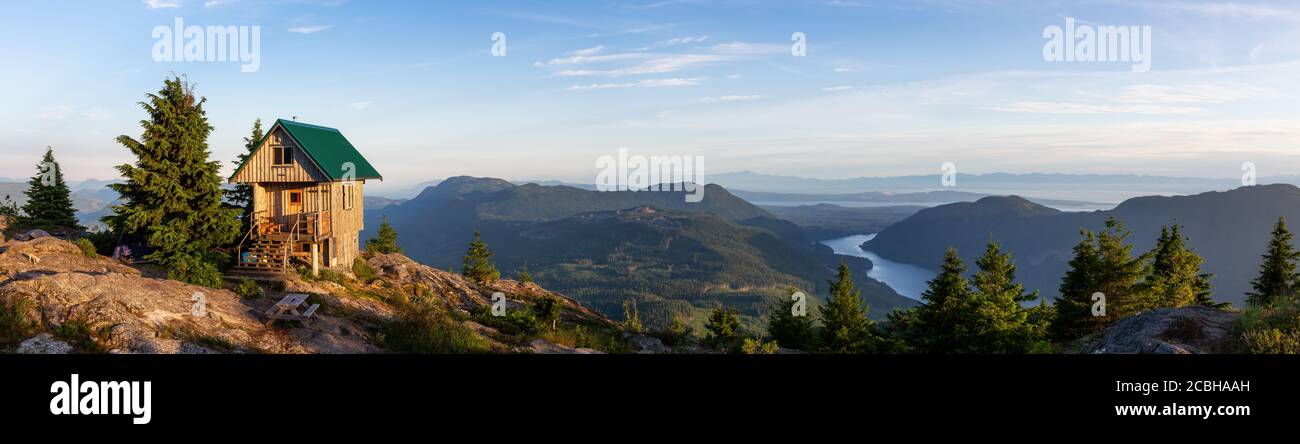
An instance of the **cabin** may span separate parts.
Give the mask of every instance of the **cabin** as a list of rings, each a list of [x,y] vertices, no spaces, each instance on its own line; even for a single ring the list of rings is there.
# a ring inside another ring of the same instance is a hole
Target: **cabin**
[[[252,211],[249,230],[243,236],[236,251],[237,257],[233,273],[252,276],[275,276],[289,273],[299,266],[309,266],[315,275],[321,267],[349,266],[360,254],[359,235],[364,226],[364,189],[366,180],[382,180],[382,176],[337,129],[278,119],[268,130],[253,152],[239,165],[229,179],[231,183],[251,185],[253,192]]]

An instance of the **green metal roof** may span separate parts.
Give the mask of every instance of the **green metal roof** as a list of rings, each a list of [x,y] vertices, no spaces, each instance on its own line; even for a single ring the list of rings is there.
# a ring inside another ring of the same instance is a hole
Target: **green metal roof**
[[[282,119],[278,119],[267,132],[264,138],[272,134],[277,126],[283,128],[298,144],[302,151],[306,153],[315,166],[332,181],[343,180],[349,169],[344,167],[349,163],[355,168],[351,170],[355,173],[354,179],[382,179],[381,175],[337,129]],[[242,162],[231,175],[231,179],[245,166]],[[261,140],[258,145],[261,150]]]

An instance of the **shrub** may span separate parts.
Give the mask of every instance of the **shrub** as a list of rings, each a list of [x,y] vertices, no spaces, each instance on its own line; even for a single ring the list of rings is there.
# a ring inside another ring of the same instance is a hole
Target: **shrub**
[[[671,322],[667,329],[656,332],[656,336],[667,346],[675,346],[688,345],[693,334],[693,329],[683,321],[679,315],[673,314]]]
[[[643,325],[639,317],[639,312],[635,300],[624,300],[622,304],[625,319],[621,325],[624,330],[636,334],[642,333]]]
[[[1243,310],[1236,323],[1236,331],[1241,342],[1242,351],[1259,354],[1300,353],[1300,307],[1295,300],[1281,300],[1275,302],[1273,306],[1252,306]]]
[[[215,264],[189,255],[181,255],[170,261],[166,266],[168,279],[180,281],[199,286],[220,289],[222,282],[222,276]]]
[[[1254,354],[1295,354],[1300,353],[1300,332],[1294,329],[1287,331],[1275,328],[1267,328],[1248,331],[1243,334],[1242,339],[1248,351]]]
[[[253,279],[242,278],[235,288],[235,292],[242,298],[249,299],[256,299],[265,297],[265,292]]]
[[[27,298],[11,297],[7,302],[0,299],[0,344],[12,344],[26,339],[36,334],[39,326],[39,321],[28,316],[33,306],[33,301]]]
[[[79,319],[69,319],[53,330],[53,335],[68,342],[78,351],[97,353],[104,351],[97,338],[103,336],[102,332],[92,329],[86,321]]]
[[[558,297],[552,296],[547,296],[538,300],[535,305],[536,312],[541,323],[552,330],[556,329],[563,307],[563,303]]]
[[[496,329],[503,334],[512,335],[522,335],[526,337],[534,336],[541,330],[539,321],[535,313],[531,308],[525,307],[520,309],[508,311],[504,316],[493,316],[489,307],[483,307],[473,312],[473,320],[479,323]]]
[[[99,256],[96,247],[93,242],[89,239],[85,238],[80,238],[76,241],[76,245],[81,249],[83,255],[88,258],[95,258]]]
[[[385,327],[381,333],[384,346],[404,353],[441,354],[483,353],[491,350],[490,344],[470,328],[452,320],[444,313],[432,305],[407,305],[401,308],[398,320]]]
[[[358,280],[364,283],[368,283],[377,277],[375,271],[363,258],[356,258],[352,266],[352,271]]]
[[[741,349],[744,354],[776,354],[779,349],[777,342],[766,342],[760,339],[744,338]]]

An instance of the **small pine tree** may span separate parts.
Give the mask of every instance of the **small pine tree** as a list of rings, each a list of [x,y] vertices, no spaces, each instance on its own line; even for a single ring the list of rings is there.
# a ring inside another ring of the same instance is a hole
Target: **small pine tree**
[[[821,308],[819,313],[823,327],[820,340],[820,351],[827,353],[860,353],[874,351],[878,341],[874,323],[868,319],[867,314],[869,307],[865,307],[860,294],[853,281],[851,273],[846,264],[840,263],[836,281],[830,281],[830,300]]]
[[[1300,285],[1300,273],[1297,273],[1297,261],[1300,261],[1300,251],[1297,251],[1293,243],[1293,236],[1287,228],[1285,218],[1279,218],[1272,232],[1272,236],[1262,260],[1258,277],[1252,281],[1252,292],[1247,293],[1247,303],[1253,306],[1270,306],[1278,302],[1294,298]]]
[[[771,308],[768,318],[767,334],[775,341],[785,347],[803,350],[813,350],[817,338],[813,319],[805,314],[796,314],[794,311],[796,300],[778,300]]]
[[[517,274],[517,280],[522,283],[530,283],[534,282],[533,278],[528,269],[526,261]]]
[[[1160,236],[1155,247],[1150,254],[1152,261],[1145,281],[1146,289],[1154,297],[1156,307],[1179,307],[1191,305],[1213,305],[1211,286],[1209,282],[1212,275],[1200,272],[1203,259],[1188,248],[1180,226],[1175,224],[1171,227],[1162,227]]]
[[[709,346],[725,352],[733,351],[740,338],[740,327],[739,312],[733,308],[719,307],[712,311],[705,326],[707,331],[704,343]]]
[[[208,284],[215,270],[208,258],[213,248],[231,243],[239,234],[239,211],[223,206],[222,179],[218,174],[219,162],[209,161],[207,138],[212,130],[203,108],[206,99],[196,97],[190,84],[180,77],[167,79],[159,93],[147,95],[148,101],[140,103],[149,117],[141,121],[143,132],[141,140],[123,135],[115,139],[136,156],[136,163],[117,166],[126,181],[110,185],[124,203],[112,207],[113,215],[103,218],[106,224],[125,238],[143,240],[154,251],[145,257],[182,276],[195,275]]]
[[[383,216],[377,235],[373,238],[367,240],[366,245],[367,252],[379,254],[402,253],[402,249],[398,244],[397,240],[398,234],[388,221],[387,216]]]
[[[549,325],[551,330],[555,330],[563,307],[563,302],[557,297],[551,296],[547,296],[538,300],[535,305],[535,311],[540,321]]]
[[[473,241],[470,242],[467,252],[463,259],[463,264],[462,275],[467,278],[473,281],[481,284],[495,281],[500,278],[500,273],[490,261],[492,254],[488,249],[487,245],[482,241],[479,232],[475,230]]]
[[[242,228],[240,233],[247,232],[250,228],[253,209],[253,188],[251,184],[240,183],[225,191],[226,199],[231,206],[241,209],[240,219]],[[260,117],[253,124],[250,136],[244,138],[245,146],[245,151],[239,154],[233,164],[238,169],[257,148],[258,144],[265,136]]]
[[[27,202],[21,210],[25,215],[20,222],[24,227],[50,230],[58,228],[85,229],[79,225],[70,195],[70,190],[64,180],[61,169],[55,159],[52,148],[47,147],[41,163],[37,165],[38,174],[29,180],[26,192]]]

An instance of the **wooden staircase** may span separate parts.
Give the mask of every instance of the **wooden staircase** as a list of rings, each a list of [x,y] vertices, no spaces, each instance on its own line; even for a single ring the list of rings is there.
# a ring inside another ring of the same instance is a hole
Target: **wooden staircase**
[[[292,237],[287,233],[273,232],[252,239],[241,253],[240,259],[231,270],[231,273],[248,276],[277,276],[293,272],[289,259],[291,255]]]
[[[321,223],[329,220],[315,213],[302,215],[294,219],[292,225],[284,226],[260,212],[254,215],[255,222],[237,248],[237,261],[235,266],[229,270],[229,274],[242,277],[273,279],[283,278],[296,272],[293,261],[297,260],[307,266],[312,266],[312,254],[300,252],[295,247],[302,242],[315,242],[321,232]]]

